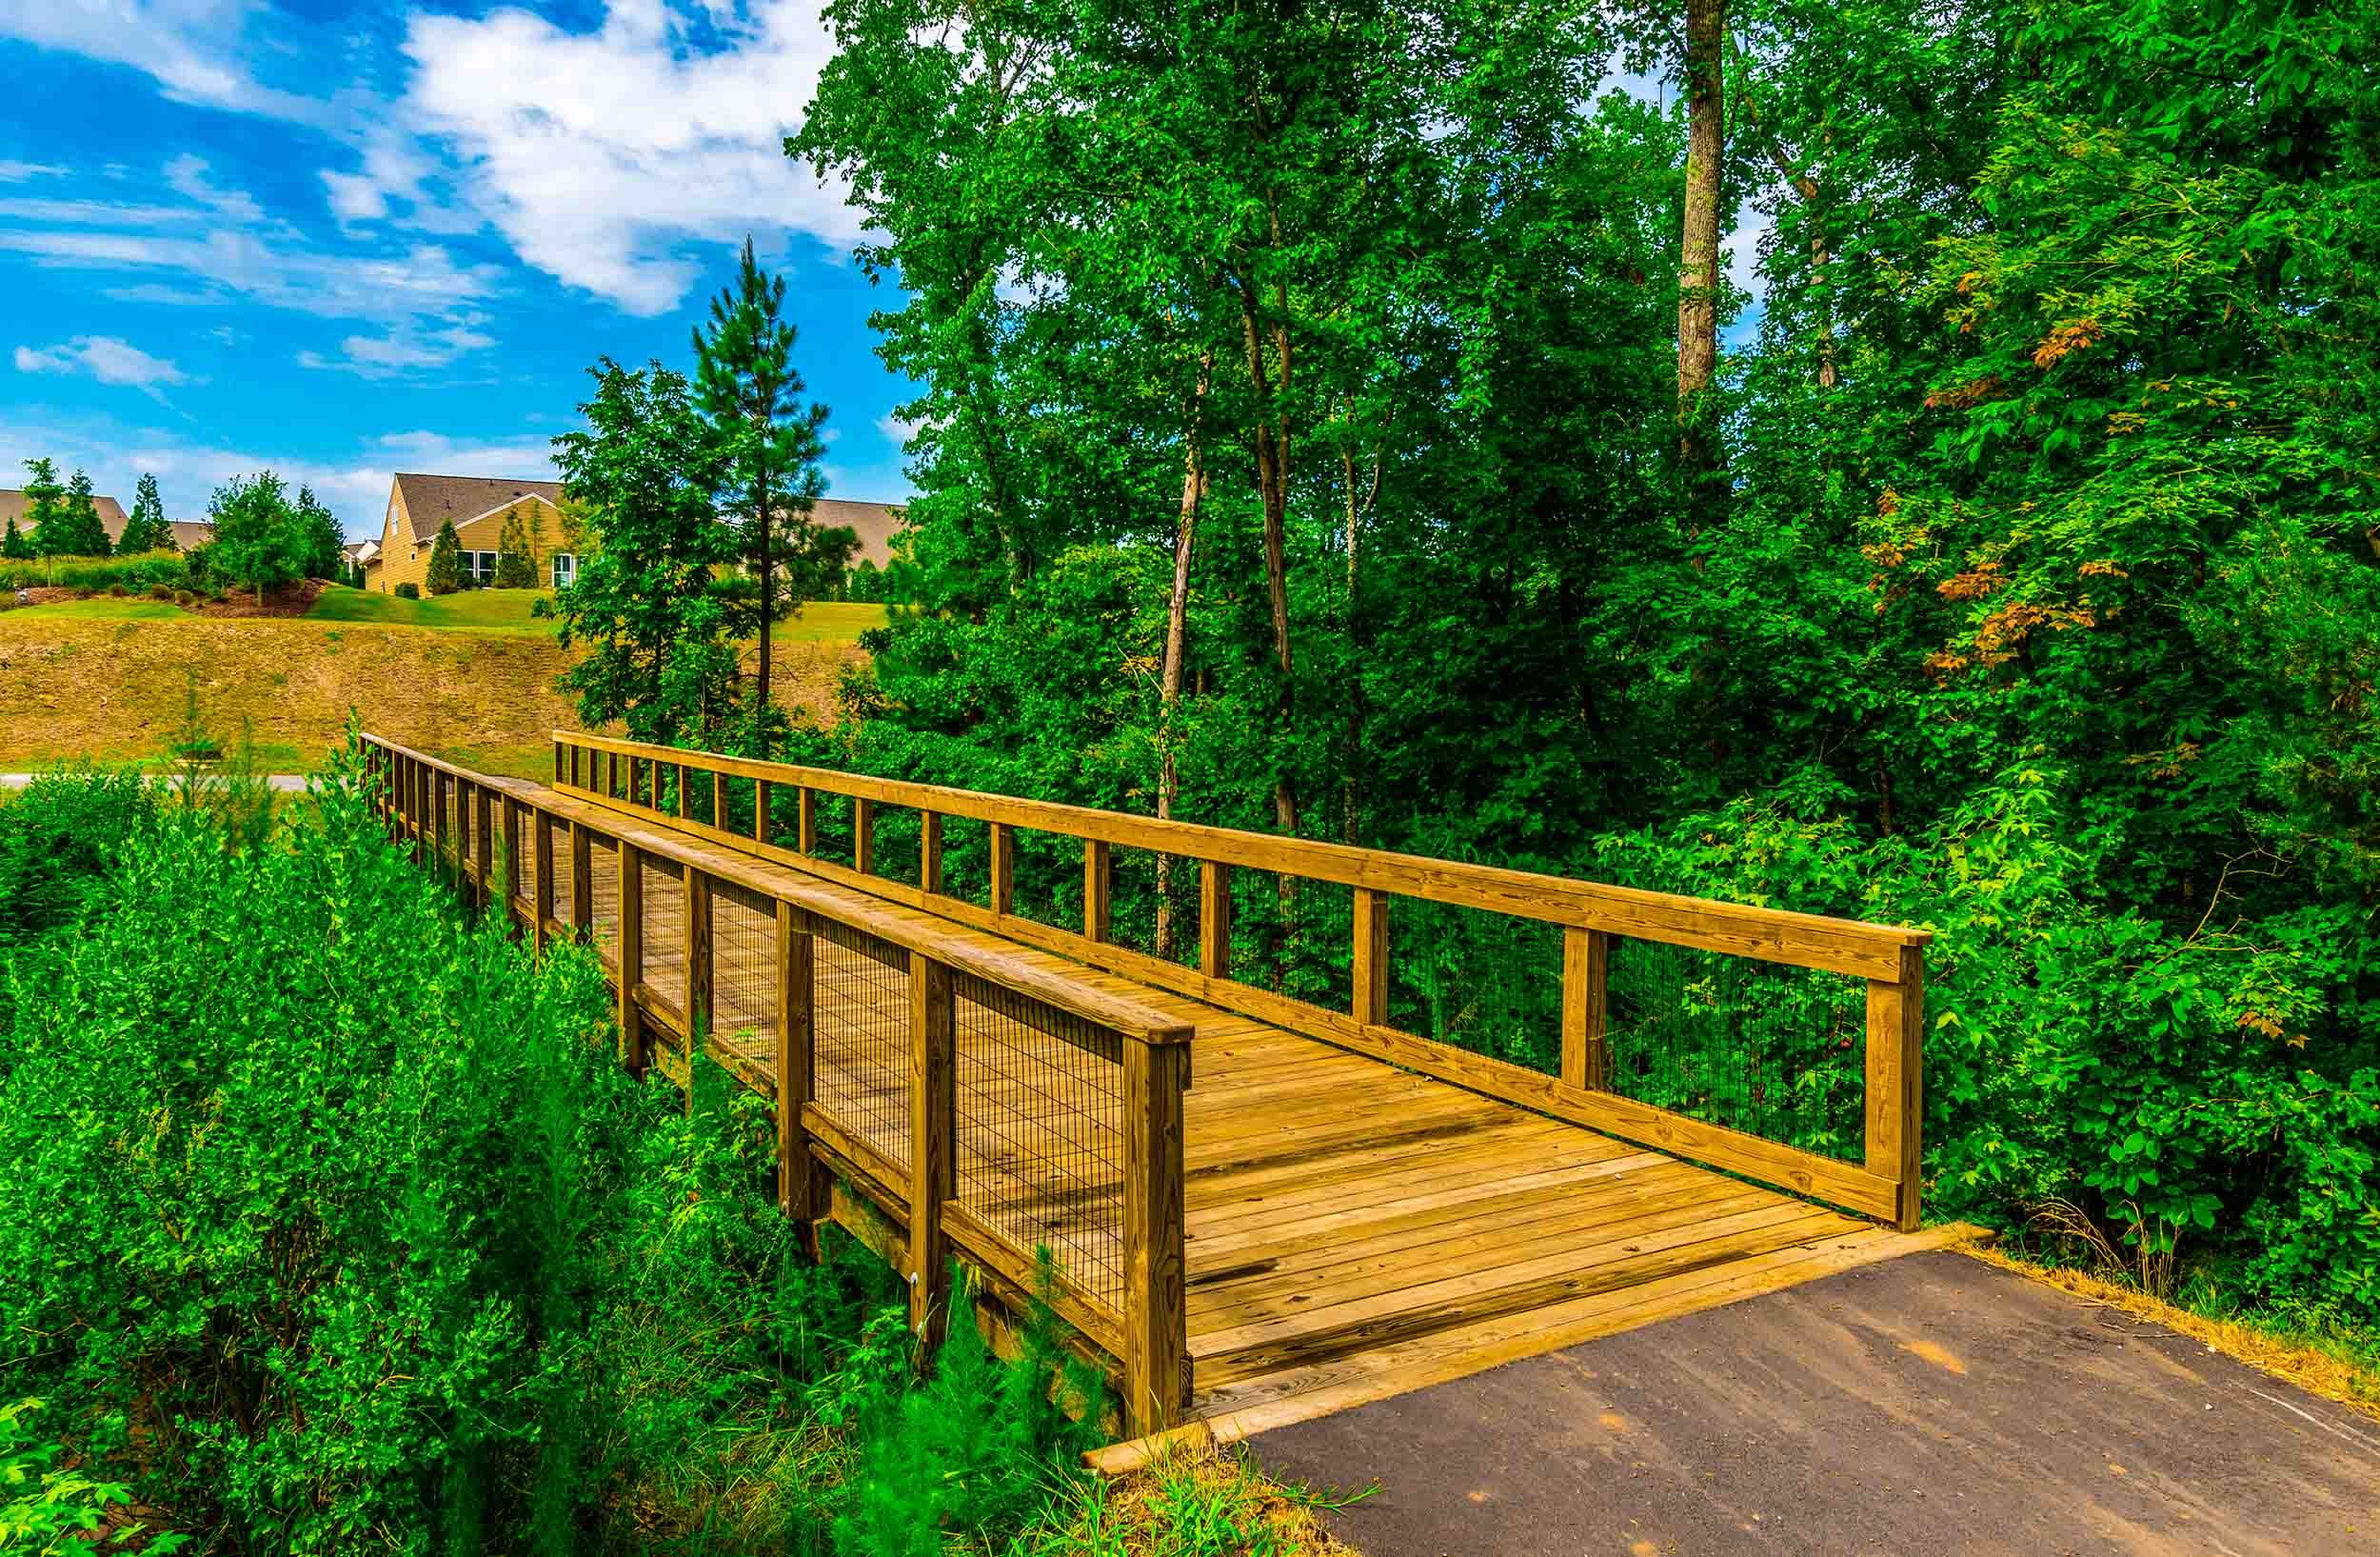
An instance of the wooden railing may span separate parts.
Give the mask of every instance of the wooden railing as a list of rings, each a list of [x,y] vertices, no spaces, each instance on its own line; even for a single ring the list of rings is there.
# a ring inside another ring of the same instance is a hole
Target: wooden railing
[[[878,1246],[910,1280],[912,1326],[929,1346],[948,1320],[950,1255],[962,1257],[1014,1310],[1046,1300],[1121,1381],[1126,1424],[1140,1434],[1172,1427],[1188,1402],[1183,1215],[1182,1098],[1190,1084],[1190,1029],[1163,1013],[883,908],[759,860],[722,869],[715,851],[614,808],[617,826],[593,826],[586,808],[513,781],[494,780],[367,734],[366,758],[387,826],[424,862],[441,865],[479,905],[506,913],[539,945],[591,940],[613,981],[621,1059],[692,1087],[692,1055],[702,1049],[775,1102],[780,1199],[788,1215],[815,1224],[850,1188],[869,1203],[850,1210],[896,1234]]]
[[[1525,872],[560,731],[554,734],[554,784],[559,790],[627,813],[665,817],[670,828],[1266,1021],[1485,1094],[1914,1229],[1919,1221],[1924,931],[1628,888]],[[1494,980],[1559,979],[1542,1005],[1555,1062],[1536,1068],[1398,1025],[1390,989],[1392,924],[1402,914],[1468,913],[1546,936],[1542,957],[1518,957]],[[1317,883],[1346,890],[1344,1008],[1302,989],[1234,976],[1234,871],[1276,875],[1283,906]],[[1121,940],[1114,920],[1113,876],[1120,851],[1140,850],[1195,869],[1196,965]],[[1053,834],[1080,844],[1080,923],[1047,923],[1017,909],[1019,834]],[[988,868],[980,900],[950,889],[943,868],[947,823],[961,818],[987,826]],[[1797,1145],[1734,1125],[1809,1100],[1848,1116],[1844,1128],[1809,1130]],[[895,880],[883,867],[876,842],[892,808],[916,811],[919,855],[913,881]],[[849,863],[821,852],[820,796],[848,800]]]

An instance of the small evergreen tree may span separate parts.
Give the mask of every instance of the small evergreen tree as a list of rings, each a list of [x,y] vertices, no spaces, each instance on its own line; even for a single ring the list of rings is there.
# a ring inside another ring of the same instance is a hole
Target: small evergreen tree
[[[135,555],[146,551],[178,549],[171,527],[164,514],[158,486],[153,473],[145,473],[139,478],[135,502],[124,531],[117,543],[117,550],[123,555]]]
[[[538,585],[537,559],[531,535],[525,515],[526,504],[515,506],[507,515],[501,531],[495,587],[502,589],[535,589]]]
[[[25,518],[26,536],[36,555],[45,556],[54,553],[51,542],[63,514],[65,488],[56,477],[54,462],[48,457],[28,458],[25,464],[30,477],[24,489],[28,503]]]
[[[290,513],[294,529],[293,542],[302,577],[327,579],[335,576],[345,561],[343,532],[333,513],[311,492],[310,486],[301,485]]]
[[[6,523],[5,536],[0,536],[0,558],[14,560],[30,560],[36,555],[34,549],[19,529],[14,516],[10,516]]]
[[[68,487],[54,519],[45,521],[36,538],[44,554],[82,557],[104,557],[110,554],[111,547],[95,503],[91,481],[87,472],[77,469]]]
[[[449,518],[442,523],[434,540],[427,569],[426,587],[430,595],[443,595],[457,592],[463,588],[459,552],[459,537]]]

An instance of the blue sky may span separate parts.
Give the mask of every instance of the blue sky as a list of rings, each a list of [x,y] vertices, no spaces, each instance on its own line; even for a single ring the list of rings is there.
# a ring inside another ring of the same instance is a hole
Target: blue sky
[[[597,355],[688,365],[690,333],[747,232],[786,278],[809,394],[834,408],[826,463],[834,496],[886,500],[906,496],[895,411],[907,390],[875,357],[867,312],[893,301],[848,259],[857,221],[842,195],[781,155],[830,49],[811,0],[533,0],[524,5],[372,5],[316,0],[0,0],[0,485],[19,485],[25,457],[47,453],[129,504],[141,471],[156,472],[171,517],[201,517],[212,488],[231,474],[269,467],[314,487],[355,536],[378,533],[391,470],[549,476],[548,439],[571,424]]]

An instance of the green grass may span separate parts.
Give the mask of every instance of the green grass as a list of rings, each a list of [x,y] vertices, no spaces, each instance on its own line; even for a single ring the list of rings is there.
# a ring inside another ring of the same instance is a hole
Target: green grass
[[[89,599],[64,600],[15,609],[6,613],[10,620],[64,619],[117,620],[150,620],[182,618],[190,614],[173,604],[142,597],[95,596]]]
[[[342,588],[324,590],[308,614],[310,619],[451,629],[550,634],[555,624],[530,615],[533,603],[548,591],[481,589],[414,601],[372,591]],[[850,642],[863,630],[884,625],[885,608],[872,603],[815,602],[804,605],[798,619],[778,625],[773,638],[777,643]]]

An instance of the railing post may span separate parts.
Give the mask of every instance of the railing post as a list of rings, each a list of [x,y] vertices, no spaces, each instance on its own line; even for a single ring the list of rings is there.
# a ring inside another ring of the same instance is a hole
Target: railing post
[[[942,813],[928,810],[921,812],[920,849],[920,883],[922,891],[930,894],[940,894],[942,890],[943,876],[942,868],[943,830]]]
[[[1575,926],[1565,928],[1562,983],[1560,1075],[1565,1084],[1583,1089],[1605,1090],[1609,1088],[1608,1023],[1608,968],[1610,934]]]
[[[558,738],[552,742],[553,753],[553,781],[558,785],[564,781],[565,769],[564,745]]]
[[[1121,1111],[1124,1133],[1123,1256],[1124,1392],[1129,1429],[1137,1437],[1174,1427],[1188,1402],[1190,1371],[1186,1336],[1184,1225],[1183,1098],[1190,1051],[1186,1045],[1155,1045],[1129,1039],[1122,1043]]]
[[[619,754],[615,752],[606,752],[605,795],[608,798],[617,798],[619,793],[620,763]]]
[[[990,870],[989,906],[992,914],[1004,916],[1013,912],[1015,866],[1015,839],[1013,827],[995,822],[989,825]]]
[[[908,1235],[911,1325],[920,1344],[929,1352],[940,1345],[948,1318],[949,1280],[941,1208],[956,1194],[956,1072],[955,1001],[951,969],[922,953],[910,953],[911,1189]]]
[[[474,787],[478,805],[476,823],[477,853],[475,859],[477,869],[480,907],[483,913],[486,912],[492,900],[491,885],[494,879],[494,823],[495,809],[494,790],[484,785]],[[503,910],[508,915],[509,904],[506,900]]]
[[[686,819],[689,814],[688,798],[688,769],[684,762],[673,763],[676,780],[674,815],[681,820]]]
[[[689,1114],[693,1109],[695,1068],[711,1027],[713,978],[711,951],[713,908],[709,877],[689,864],[683,868],[684,908],[685,993],[684,1016],[686,1032],[688,1076],[686,1102]]]
[[[872,873],[876,803],[866,797],[855,797],[853,804],[853,869],[863,875]]]
[[[753,832],[754,842],[764,845],[770,842],[769,783],[765,779],[754,778],[755,813]]]
[[[502,888],[506,925],[517,934],[519,927],[516,903],[522,854],[521,843],[522,807],[508,795],[504,802],[504,818],[506,849],[504,877]]]
[[[547,926],[554,916],[554,844],[552,816],[541,808],[534,813],[534,874],[531,909],[534,948],[542,952],[546,946],[548,935]]]
[[[1921,1220],[1923,954],[1921,946],[1903,946],[1898,979],[1869,981],[1866,1010],[1865,1110],[1865,1167],[1897,1183],[1897,1227],[1904,1231],[1916,1231]]]
[[[624,837],[617,848],[620,874],[618,896],[621,916],[616,970],[620,1055],[622,1063],[634,1073],[642,1074],[646,1063],[645,1041],[642,1010],[636,999],[636,989],[642,978],[643,946],[643,869],[638,847]]]
[[[570,827],[572,875],[570,896],[570,922],[576,940],[591,940],[592,921],[591,836],[585,824],[574,822]]]
[[[816,792],[804,785],[797,789],[797,851],[806,857],[815,854],[816,839]]]
[[[1103,943],[1112,939],[1112,850],[1107,841],[1086,838],[1083,842],[1083,934],[1091,941]]]
[[[1232,928],[1228,866],[1217,861],[1200,860],[1200,968],[1205,977],[1227,980],[1230,975]]]
[[[779,1198],[783,1214],[808,1227],[826,1214],[817,1191],[820,1176],[811,1155],[803,1111],[815,1094],[815,942],[800,914],[789,903],[776,903],[778,1014],[775,1036],[776,1056]]]
[[[712,769],[712,808],[711,827],[726,831],[729,815],[726,775],[724,770]]]
[[[1388,1025],[1389,920],[1388,893],[1376,888],[1359,888],[1354,891],[1353,913],[1351,1016],[1360,1026]]]

